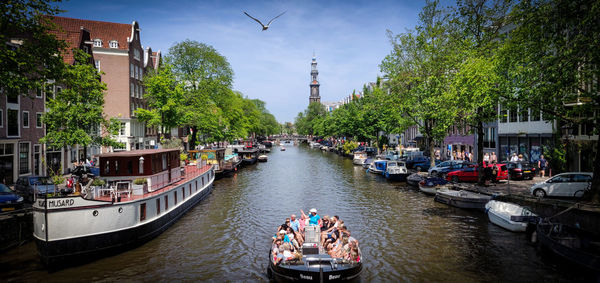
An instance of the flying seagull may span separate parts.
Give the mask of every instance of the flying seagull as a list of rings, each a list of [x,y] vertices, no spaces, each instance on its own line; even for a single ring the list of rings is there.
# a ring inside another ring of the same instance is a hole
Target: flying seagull
[[[262,26],[262,31],[264,31],[268,29],[270,24],[277,18],[286,13],[286,11],[285,11],[272,19],[265,25],[259,20],[253,17],[244,11],[245,16],[246,15],[257,22]]]

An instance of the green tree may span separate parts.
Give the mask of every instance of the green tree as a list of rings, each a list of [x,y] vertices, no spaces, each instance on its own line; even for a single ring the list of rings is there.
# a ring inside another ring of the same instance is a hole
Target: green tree
[[[64,86],[63,91],[56,93],[54,98],[49,97],[47,103],[47,112],[43,115],[42,120],[46,125],[46,135],[39,141],[53,147],[61,148],[67,146],[79,145],[85,147],[92,145],[118,146],[117,142],[112,139],[111,135],[117,135],[120,124],[115,119],[107,120],[103,114],[105,84],[100,81],[100,75],[95,67],[89,63],[89,55],[80,50],[75,50],[75,63],[64,67],[64,72],[57,83]]]
[[[435,141],[441,141],[446,135],[448,128],[456,120],[456,107],[454,98],[448,90],[456,61],[455,50],[450,35],[449,14],[440,9],[438,1],[428,1],[419,16],[419,23],[415,30],[394,36],[389,32],[393,50],[383,61],[380,67],[389,80],[389,87],[398,102],[398,110],[405,121],[400,121],[400,125],[416,124],[426,141],[430,156],[434,156],[434,147]],[[434,159],[431,157],[431,166],[434,166]]]
[[[597,48],[600,44],[600,2],[593,0],[546,0],[544,1],[522,1],[515,5],[511,18],[515,28],[510,32],[502,53],[503,87],[504,96],[508,99],[515,99],[522,105],[542,112],[546,118],[554,118],[567,127],[571,127],[584,123],[593,126],[595,135],[599,133],[600,121],[599,109],[600,95],[598,80],[600,76],[600,53]],[[600,138],[596,142],[596,151],[594,161],[594,173],[591,188],[594,203],[600,202]]]
[[[233,77],[233,71],[226,58],[211,46],[188,39],[173,45],[169,50],[169,55],[165,58],[167,63],[171,64],[178,81],[183,85],[184,91],[184,124],[190,126],[193,132],[189,143],[195,146],[197,133],[199,133],[217,138],[224,138],[223,131],[227,126],[222,116],[222,111],[215,102],[215,97],[224,93],[231,88]]]
[[[58,40],[54,34],[49,32],[55,28],[47,16],[61,12],[54,4],[53,0],[6,0],[0,2],[0,59],[0,88],[5,94],[13,96],[27,94],[33,89],[41,89],[48,79],[58,79],[57,75],[61,75],[64,65],[60,56],[56,56],[66,45],[64,41]]]
[[[180,106],[183,105],[183,86],[178,82],[170,64],[165,64],[155,72],[145,76],[144,81],[145,90],[144,98],[148,105],[149,109],[138,108],[135,112],[139,120],[147,123],[148,126],[159,127],[161,134],[168,136],[172,128],[179,126],[182,122],[184,108]]]

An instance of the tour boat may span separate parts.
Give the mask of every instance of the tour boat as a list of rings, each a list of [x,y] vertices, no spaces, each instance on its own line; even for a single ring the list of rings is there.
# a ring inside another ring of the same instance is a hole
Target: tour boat
[[[409,174],[406,167],[404,162],[398,161],[389,161],[388,160],[386,169],[384,175],[388,180],[395,181],[405,181]]]
[[[491,196],[472,192],[463,190],[458,191],[446,189],[437,190],[434,200],[443,203],[456,207],[460,208],[485,210],[485,205],[490,199],[491,201]]]
[[[489,218],[490,222],[501,227],[510,231],[517,232],[525,232],[528,225],[528,221],[515,221],[515,218],[521,218],[521,216],[536,216],[531,211],[523,207],[516,204],[492,200],[490,200],[485,206],[486,212]]]
[[[326,253],[321,245],[320,238],[321,233],[319,227],[315,226],[305,226],[305,241],[300,249],[301,258],[277,261],[273,255],[273,249],[269,253],[269,265],[267,271],[268,276],[276,282],[289,282],[293,281],[304,282],[359,282],[359,277],[363,269],[362,262],[362,255],[358,248],[358,261],[341,258],[335,258]]]
[[[115,254],[140,245],[154,238],[164,231],[211,192],[215,176],[212,165],[191,165],[180,167],[179,149],[152,149],[99,154],[99,165],[101,178],[106,181],[107,186],[99,187],[84,186],[81,193],[64,196],[46,196],[36,199],[33,205],[33,219],[34,237],[42,262],[53,269],[78,264],[107,255]]]
[[[447,189],[449,185],[448,181],[442,178],[433,177],[429,177],[424,179],[420,181],[418,185],[420,191],[428,195],[436,195],[437,191],[441,189]]]
[[[267,162],[268,160],[268,156],[266,155],[261,155],[258,157],[258,161],[261,162]]]
[[[367,153],[363,151],[356,151],[358,152],[354,152],[353,163],[355,165],[363,165],[367,159]]]

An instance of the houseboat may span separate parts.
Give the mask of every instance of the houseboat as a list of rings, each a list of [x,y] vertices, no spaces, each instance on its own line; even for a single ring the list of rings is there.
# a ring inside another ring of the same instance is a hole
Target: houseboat
[[[223,177],[229,171],[225,171],[224,165],[225,163],[225,148],[213,148],[211,149],[203,149],[199,151],[200,156],[202,160],[206,160],[207,164],[213,165],[213,169],[215,174],[217,178]]]
[[[251,165],[249,164],[254,164],[257,162],[259,153],[259,149],[257,148],[246,148],[242,149],[237,149],[237,153],[241,158],[242,164]]]
[[[99,155],[100,177],[106,182],[105,186],[93,187],[84,186],[81,193],[53,197],[46,195],[42,198],[37,198],[33,205],[33,214],[34,236],[42,262],[51,268],[58,268],[84,262],[107,255],[115,254],[140,245],[152,239],[164,231],[211,192],[214,179],[213,165],[194,165],[180,166],[180,154],[178,149],[153,149],[110,153]]]

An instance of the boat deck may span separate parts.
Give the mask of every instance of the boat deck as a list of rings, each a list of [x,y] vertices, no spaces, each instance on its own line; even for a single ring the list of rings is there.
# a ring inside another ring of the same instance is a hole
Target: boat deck
[[[150,192],[145,191],[142,195],[134,195],[133,193],[117,192],[121,198],[120,202],[124,202],[147,198],[153,196],[160,194],[175,188],[182,184],[199,176],[205,173],[211,169],[212,165],[209,164],[199,168],[194,165],[188,165],[184,167],[185,172],[179,180],[161,188]],[[107,192],[106,194],[94,197],[94,200],[106,201],[111,202],[114,197],[114,192]]]

